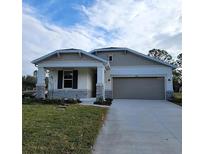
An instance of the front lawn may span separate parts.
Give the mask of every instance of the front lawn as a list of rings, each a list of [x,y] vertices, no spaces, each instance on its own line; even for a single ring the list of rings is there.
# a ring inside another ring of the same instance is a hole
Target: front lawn
[[[56,105],[32,104],[34,105],[23,105],[23,153],[68,153],[83,154],[90,153],[93,145],[97,136],[99,130],[101,126],[107,110],[106,108],[96,107],[92,106],[70,105],[65,108],[60,108]]]

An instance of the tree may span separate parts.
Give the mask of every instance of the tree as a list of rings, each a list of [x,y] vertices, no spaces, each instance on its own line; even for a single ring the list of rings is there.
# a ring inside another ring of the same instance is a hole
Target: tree
[[[182,86],[182,53],[180,53],[177,57],[176,62],[175,60],[175,64],[179,67],[173,71],[173,79],[174,91],[178,91],[176,92],[180,91],[180,90]]]
[[[180,53],[177,57],[176,64],[180,69],[182,66],[182,53]]]
[[[172,57],[167,51],[159,49],[153,49],[148,52],[148,56],[153,57],[155,58],[171,64],[173,64],[173,58]]]
[[[176,60],[175,61],[172,57],[167,51],[159,49],[153,49],[148,52],[148,56],[150,56],[163,61],[168,63],[176,65],[178,68],[173,71],[173,85],[174,91],[177,91],[178,92],[182,86],[182,53],[181,53],[178,55]]]
[[[34,73],[34,76],[29,75],[25,76],[22,76],[22,89],[23,91],[28,90],[33,90],[36,86],[37,79],[37,75],[38,74]],[[46,90],[48,87],[48,77],[45,77]],[[36,72],[35,70],[34,72]]]
[[[26,76],[22,76],[22,89],[25,90],[33,90],[31,89],[35,88],[36,82],[36,78],[33,76],[28,75]]]

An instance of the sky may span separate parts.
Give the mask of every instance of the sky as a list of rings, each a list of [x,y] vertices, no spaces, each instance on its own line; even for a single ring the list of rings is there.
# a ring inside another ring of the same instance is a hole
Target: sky
[[[22,55],[23,75],[32,75],[33,71],[37,69],[31,62],[33,60],[58,49],[73,48],[81,49],[87,51],[91,51],[92,49],[104,47],[127,47],[142,53],[147,54],[149,50],[155,48],[167,50],[175,58],[181,51],[182,35],[181,22],[182,18],[181,13],[181,0],[101,0],[23,0],[22,7],[22,27],[23,31],[22,38]]]

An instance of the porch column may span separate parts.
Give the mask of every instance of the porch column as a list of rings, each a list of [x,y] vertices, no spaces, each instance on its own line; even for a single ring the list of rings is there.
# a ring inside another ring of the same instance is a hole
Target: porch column
[[[104,68],[105,70],[104,66],[100,66],[98,67],[97,68],[97,77],[96,92],[96,99],[101,98],[103,98],[103,100],[105,96],[104,81]]]
[[[166,93],[166,100],[168,100],[172,99],[173,95],[173,85],[172,72],[170,71],[172,73],[167,74],[165,78]]]
[[[36,98],[43,98],[44,100],[45,96],[45,85],[46,87],[45,82],[45,69],[42,67],[38,67],[37,76],[36,92]]]

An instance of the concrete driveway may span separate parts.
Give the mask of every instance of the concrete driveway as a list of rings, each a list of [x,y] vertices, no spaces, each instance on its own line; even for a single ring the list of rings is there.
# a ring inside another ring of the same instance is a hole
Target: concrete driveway
[[[181,150],[182,142],[182,133],[181,131],[182,127],[181,122],[182,114],[182,110],[180,106],[174,104],[167,101],[159,100],[124,100],[120,99],[118,100],[114,100],[112,105],[109,110],[105,123],[98,137],[95,145],[93,151],[94,154],[180,154],[182,149]]]

